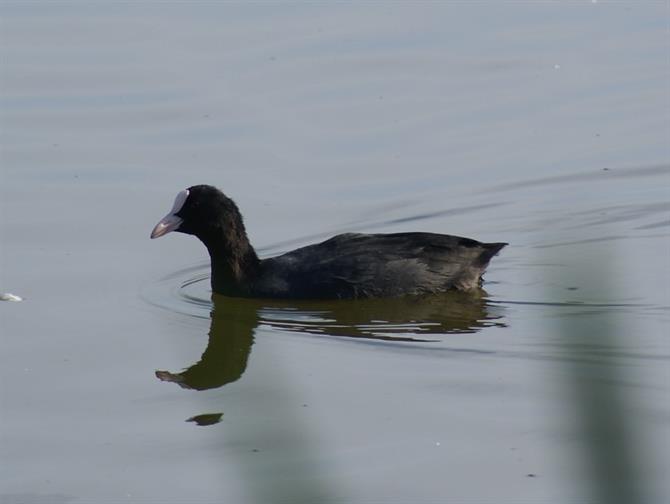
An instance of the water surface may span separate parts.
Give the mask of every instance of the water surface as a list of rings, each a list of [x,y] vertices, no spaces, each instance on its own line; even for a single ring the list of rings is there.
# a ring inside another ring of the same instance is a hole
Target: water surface
[[[2,500],[10,504],[154,502],[388,502],[584,502],[594,479],[575,389],[597,383],[626,398],[624,420],[642,498],[654,503],[668,500],[668,349],[669,291],[670,74],[666,3],[601,2],[523,3],[197,3],[2,2],[1,69],[0,291],[21,295],[22,303],[1,302]],[[181,189],[197,183],[216,184],[237,201],[258,252],[265,257],[345,231],[380,232],[431,231],[511,243],[491,264],[482,294],[391,301],[294,303],[210,298],[206,252],[194,238],[175,234],[154,242],[147,235]]]

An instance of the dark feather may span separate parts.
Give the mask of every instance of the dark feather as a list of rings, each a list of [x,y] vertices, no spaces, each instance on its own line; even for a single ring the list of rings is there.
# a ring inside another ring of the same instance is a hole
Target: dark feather
[[[315,298],[388,297],[409,294],[422,294],[443,292],[450,289],[468,290],[479,286],[482,274],[491,258],[507,244],[503,243],[484,244],[467,238],[429,233],[361,234],[348,233],[336,236],[324,242],[304,247],[261,262],[261,275],[253,290],[260,296],[279,297]]]
[[[318,299],[390,297],[436,293],[452,289],[468,290],[477,288],[481,282],[481,277],[491,258],[504,247],[506,243],[482,243],[468,238],[430,233],[358,234],[341,234],[321,243],[303,247],[273,258],[260,260],[248,240],[242,217],[234,202],[213,186],[200,185],[191,187],[178,195],[173,211],[155,227],[151,237],[158,237],[172,230],[197,236],[207,247],[211,260],[213,291],[224,295],[250,297]]]

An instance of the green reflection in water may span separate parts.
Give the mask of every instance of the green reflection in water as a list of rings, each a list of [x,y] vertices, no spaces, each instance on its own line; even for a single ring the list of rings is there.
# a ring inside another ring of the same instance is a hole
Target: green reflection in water
[[[386,299],[300,302],[255,300],[227,297],[216,294],[212,296],[213,306],[208,344],[199,362],[178,373],[159,370],[155,375],[162,381],[174,382],[184,388],[198,390],[217,388],[238,380],[245,371],[254,340],[254,331],[261,325],[283,331],[309,333],[326,336],[388,341],[427,343],[439,341],[440,336],[451,333],[471,333],[485,327],[504,325],[497,312],[502,308],[487,306],[485,292],[475,293],[452,292],[435,296]]]
[[[500,314],[505,308],[488,304],[485,291],[475,293],[452,292],[436,296],[375,300],[323,301],[292,302],[228,298],[214,293],[208,344],[199,361],[180,372],[156,371],[157,378],[189,390],[202,391],[222,387],[238,380],[245,373],[254,342],[254,333],[258,327],[271,328],[278,332],[295,332],[312,334],[316,337],[342,337],[408,345],[432,345],[451,333],[473,333],[485,327],[505,325]],[[310,438],[310,431],[314,426],[305,423],[305,419],[287,409],[251,403],[241,417],[245,421],[225,423],[222,413],[202,413],[187,419],[199,426],[220,424],[224,426],[221,444],[216,447],[221,456],[234,461],[248,489],[249,502],[290,502],[296,504],[322,502],[347,502],[344,489],[334,488],[329,477],[329,454],[322,452]],[[290,386],[273,386],[274,401],[290,404],[298,403]],[[281,382],[281,376],[272,379]]]
[[[582,456],[587,472],[583,476],[584,491],[591,497],[586,502],[614,504],[625,504],[650,502],[643,489],[641,466],[644,452],[638,443],[638,430],[633,389],[627,386],[630,378],[619,356],[628,354],[623,347],[623,315],[613,307],[596,311],[585,308],[584,312],[559,317],[557,327],[558,344],[564,349],[569,358],[562,360],[567,371],[565,384],[570,400],[566,405],[566,413],[572,415],[581,441]],[[599,291],[606,296],[616,291],[610,283],[614,277],[611,273],[616,270],[610,263],[607,252],[603,250],[603,260],[598,266],[587,269],[577,268],[579,277],[588,284],[600,287]]]

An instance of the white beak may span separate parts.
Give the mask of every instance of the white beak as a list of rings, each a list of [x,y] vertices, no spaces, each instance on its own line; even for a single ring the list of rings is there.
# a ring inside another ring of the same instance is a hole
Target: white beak
[[[189,191],[186,189],[179,192],[176,197],[172,209],[154,228],[150,236],[152,239],[160,237],[172,231],[177,230],[183,221],[183,219],[174,214],[178,213],[181,210],[185,202],[189,195]]]
[[[178,229],[183,220],[179,217],[172,214],[168,214],[155,226],[150,236],[151,240],[162,236],[174,230]]]

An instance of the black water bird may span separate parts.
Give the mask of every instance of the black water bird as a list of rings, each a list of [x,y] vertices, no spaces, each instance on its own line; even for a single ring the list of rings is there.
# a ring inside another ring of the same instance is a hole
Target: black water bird
[[[207,247],[211,262],[211,285],[214,292],[229,296],[263,298],[312,299],[378,298],[440,293],[452,289],[465,291],[476,289],[481,285],[481,276],[491,260],[507,243],[482,243],[472,239],[441,234],[418,232],[383,234],[367,234],[351,233],[341,234],[320,243],[303,247],[275,257],[260,260],[248,239],[241,214],[233,201],[216,188],[208,185],[195,185],[178,193],[172,209],[153,229],[150,238],[156,238],[172,231],[195,235]]]

